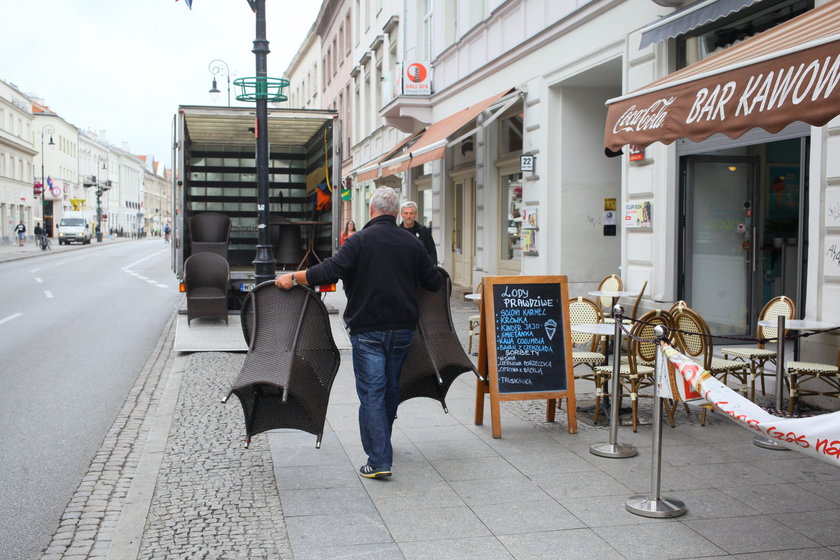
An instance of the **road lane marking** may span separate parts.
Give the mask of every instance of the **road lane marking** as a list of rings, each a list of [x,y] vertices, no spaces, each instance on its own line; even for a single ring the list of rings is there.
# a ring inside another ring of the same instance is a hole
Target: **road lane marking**
[[[0,319],[0,324],[10,321],[18,317],[22,316],[22,313],[15,313],[13,314],[8,316],[2,319]]]
[[[40,277],[36,277],[35,279],[36,283],[43,283],[43,281]]]
[[[47,290],[44,290],[45,296],[48,298],[52,298],[54,297],[51,291]]]

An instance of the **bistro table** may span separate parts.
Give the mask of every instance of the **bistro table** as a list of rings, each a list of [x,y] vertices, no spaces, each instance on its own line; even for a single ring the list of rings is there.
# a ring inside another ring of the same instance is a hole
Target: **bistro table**
[[[787,330],[818,331],[832,329],[840,325],[833,323],[805,319],[801,320],[788,319],[781,315],[775,319],[766,319],[758,322],[758,326],[765,328],[776,328],[778,337],[776,344],[777,349],[776,368],[775,407],[778,412],[782,409],[782,395],[784,388],[784,379],[786,370],[785,363],[784,332]],[[762,434],[754,436],[753,443],[757,446],[774,450],[789,450],[774,440]]]
[[[469,293],[464,295],[465,299],[469,299],[471,300],[478,301],[482,299],[481,293]]]

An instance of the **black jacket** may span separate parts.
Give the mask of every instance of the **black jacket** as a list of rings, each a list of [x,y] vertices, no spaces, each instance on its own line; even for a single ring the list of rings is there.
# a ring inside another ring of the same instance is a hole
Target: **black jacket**
[[[307,282],[311,285],[321,285],[343,280],[348,300],[344,315],[344,319],[352,334],[378,330],[412,329],[416,327],[418,316],[417,293],[418,284],[431,291],[437,291],[442,284],[443,278],[429,257],[420,241],[396,225],[396,217],[388,215],[381,215],[369,221],[360,231],[346,239],[344,244],[336,254],[307,270]]]
[[[433,263],[437,265],[438,261],[436,247],[432,237],[431,229],[418,223],[416,220],[411,228],[406,228],[403,224],[400,227],[410,232],[422,242],[428,253]]]

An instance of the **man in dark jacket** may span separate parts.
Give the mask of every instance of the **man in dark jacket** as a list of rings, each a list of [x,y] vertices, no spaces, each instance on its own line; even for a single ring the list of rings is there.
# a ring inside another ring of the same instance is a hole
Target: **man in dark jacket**
[[[417,204],[411,200],[402,204],[401,211],[402,222],[401,227],[409,231],[422,242],[428,253],[433,263],[438,264],[436,247],[432,237],[431,229],[423,225],[416,221],[418,210]]]
[[[357,392],[360,401],[359,418],[361,442],[369,459],[360,469],[360,474],[367,478],[383,478],[391,475],[393,453],[390,438],[399,400],[399,375],[408,352],[418,319],[417,284],[431,291],[437,291],[444,281],[420,241],[397,226],[396,219],[399,209],[399,195],[390,187],[381,187],[374,192],[370,202],[370,220],[361,231],[347,238],[344,244],[336,254],[307,270],[282,275],[275,280],[276,287],[288,290],[297,285],[320,285],[333,283],[341,278],[348,298],[344,316],[345,324],[349,327]]]

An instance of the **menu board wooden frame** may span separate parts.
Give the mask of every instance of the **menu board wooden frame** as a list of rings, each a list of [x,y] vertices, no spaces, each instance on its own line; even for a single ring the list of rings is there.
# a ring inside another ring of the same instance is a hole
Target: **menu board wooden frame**
[[[478,371],[486,381],[476,380],[476,400],[475,425],[482,425],[484,413],[484,395],[489,393],[492,430],[493,438],[501,438],[500,401],[547,399],[546,421],[554,422],[556,404],[558,399],[566,399],[567,403],[568,429],[569,433],[577,433],[576,407],[568,299],[568,284],[566,276],[488,276],[483,279],[480,304],[480,310]],[[554,345],[559,342],[564,350],[565,388],[555,388],[544,390],[508,392],[500,389],[499,362],[497,338],[497,320],[500,316],[500,309],[498,309],[494,287],[503,285],[515,290],[521,295],[527,291],[527,286],[547,284],[557,285],[559,293],[559,311],[562,319],[557,326],[562,336]]]

